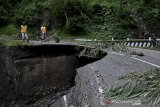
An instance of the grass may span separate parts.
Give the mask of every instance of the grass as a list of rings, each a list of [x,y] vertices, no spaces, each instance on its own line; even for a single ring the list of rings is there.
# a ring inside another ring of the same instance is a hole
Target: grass
[[[4,27],[1,27],[0,30],[0,35],[4,35],[2,36],[6,35],[5,36],[18,35],[19,34],[19,30],[15,25],[11,24]]]
[[[85,48],[81,50],[81,48],[77,46],[74,48],[78,51],[80,51],[79,56],[80,57],[84,56],[89,57],[94,57],[95,58],[100,56],[103,55],[103,51],[100,50],[100,48],[95,48],[91,47],[93,48],[89,47],[85,47]]]
[[[106,93],[106,98],[109,98],[113,100],[113,99],[118,100],[133,100],[137,99],[141,100],[142,103],[147,103],[153,106],[154,106],[160,103],[160,69],[155,69],[157,70],[154,70],[142,73],[138,72],[133,72],[129,74],[119,77],[119,80],[128,80],[128,82],[122,86],[116,87],[118,85],[110,85],[107,90]]]
[[[150,49],[155,50],[160,51],[160,46],[156,46]]]
[[[105,40],[103,39],[107,40],[108,39],[106,35],[105,34],[95,33],[96,32],[92,29],[91,29],[88,31],[80,33],[73,33],[71,34],[66,31],[64,30],[66,29],[54,28],[56,29],[50,32],[52,34],[56,32],[59,37],[63,39],[75,39],[79,38],[84,39],[90,39],[95,40],[93,39]]]
[[[84,56],[93,57],[97,57],[100,53],[100,49],[97,48],[93,49],[85,48],[80,52],[79,57]]]
[[[11,47],[12,46],[25,46],[26,44],[26,43],[20,40],[8,40],[10,39],[6,40],[0,39],[0,45],[3,45]]]

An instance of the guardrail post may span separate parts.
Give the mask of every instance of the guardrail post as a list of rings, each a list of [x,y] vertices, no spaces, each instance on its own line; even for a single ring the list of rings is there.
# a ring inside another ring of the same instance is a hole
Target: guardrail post
[[[127,38],[126,45],[126,46],[130,46],[129,40],[131,39]]]
[[[156,36],[155,38],[154,36],[152,42],[153,46],[157,46]]]
[[[152,39],[153,38],[149,37],[148,41],[147,45],[148,43],[147,47],[152,47],[153,43]]]
[[[157,46],[160,46],[160,39],[156,39],[156,42]]]
[[[114,41],[114,38],[112,36],[112,41]]]

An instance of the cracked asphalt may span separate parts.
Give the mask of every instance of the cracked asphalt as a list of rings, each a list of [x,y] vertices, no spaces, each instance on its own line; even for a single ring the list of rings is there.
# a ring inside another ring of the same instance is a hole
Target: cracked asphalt
[[[104,101],[108,99],[104,99],[105,91],[106,88],[113,83],[117,82],[117,77],[133,72],[143,72],[151,70],[158,68],[160,68],[160,52],[149,50],[133,48],[131,50],[133,51],[140,52],[144,53],[144,56],[126,55],[118,53],[112,52],[108,52],[108,55],[102,59],[93,63],[87,65],[83,67],[77,69],[77,74],[75,79],[76,83],[76,85],[72,88],[68,94],[62,97],[49,107],[150,107],[149,105],[141,104],[133,105],[130,103],[120,103],[116,104],[106,105]],[[119,81],[118,80],[118,85],[120,85],[125,83],[128,82],[123,80]],[[160,105],[158,105],[154,107],[160,107]]]
[[[143,72],[151,70],[158,68],[159,65],[160,67],[160,59],[158,59],[160,54],[157,54],[157,56],[153,58],[151,55],[154,53],[147,55],[149,54],[144,53],[145,56],[139,57],[141,56],[137,56],[125,55],[113,52],[108,52],[108,55],[104,58],[98,61],[93,63],[77,69],[77,75],[75,80],[76,82],[76,86],[71,89],[70,93],[66,95],[67,101],[66,99],[65,103],[63,98],[60,99],[54,104],[50,107],[103,107],[107,106],[104,102],[102,101],[107,100],[104,97],[105,90],[107,86],[112,84],[112,83],[116,82],[117,78],[117,77],[133,72]],[[151,107],[148,105],[141,104],[139,105],[134,105],[127,103],[121,104],[123,103],[117,103],[119,104],[114,104],[108,105],[108,106],[109,107]],[[126,81],[122,80],[124,81],[118,81],[119,86],[120,85],[126,83]],[[67,106],[66,106],[62,104],[67,103]],[[153,64],[157,65],[157,66],[155,66],[151,65]],[[160,105],[155,106],[159,107]],[[139,59],[141,60],[136,60]]]

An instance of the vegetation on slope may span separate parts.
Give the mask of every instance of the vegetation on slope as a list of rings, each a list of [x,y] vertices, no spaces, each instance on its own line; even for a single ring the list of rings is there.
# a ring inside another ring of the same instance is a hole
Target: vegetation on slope
[[[80,35],[89,36],[95,38],[109,38],[113,37],[116,38],[121,39],[129,37],[134,38],[147,38],[153,35],[159,36],[160,22],[160,0],[151,0],[153,1],[147,0],[108,0],[10,0],[4,1],[6,0],[1,0],[1,4],[0,13],[1,13],[0,20],[0,26],[3,27],[9,24],[15,24],[18,28],[23,21],[31,28],[30,32],[35,35],[39,35],[40,27],[42,23],[46,23],[48,31],[54,31],[58,29],[59,33],[62,33],[68,35]]]
[[[4,45],[9,47],[12,46],[25,46],[27,44],[25,42],[18,40],[4,40],[0,39],[0,45]]]

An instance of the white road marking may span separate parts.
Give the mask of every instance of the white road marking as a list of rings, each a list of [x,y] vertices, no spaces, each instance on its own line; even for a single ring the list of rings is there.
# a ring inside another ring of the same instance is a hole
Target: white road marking
[[[160,68],[160,66],[147,61],[143,60],[133,57],[130,58],[143,62],[156,67],[159,68]],[[111,52],[111,53],[123,56],[126,56],[124,54],[113,52]]]
[[[133,57],[130,58],[143,62],[156,67],[160,68],[160,66],[146,61]]]
[[[100,86],[100,82],[101,83],[98,78],[96,74],[94,75],[96,80],[96,81],[98,85],[98,91],[100,95],[100,102],[103,107],[105,105],[104,100],[104,95],[103,97],[104,92],[103,88]],[[156,67],[160,68],[160,66],[146,61],[133,57],[130,57],[130,58],[143,62]],[[111,52],[111,53],[123,56],[125,56],[125,55],[121,53]],[[96,67],[91,66],[91,69],[94,69]]]
[[[67,105],[67,98],[65,94],[63,97],[65,105],[65,107],[69,107]]]

